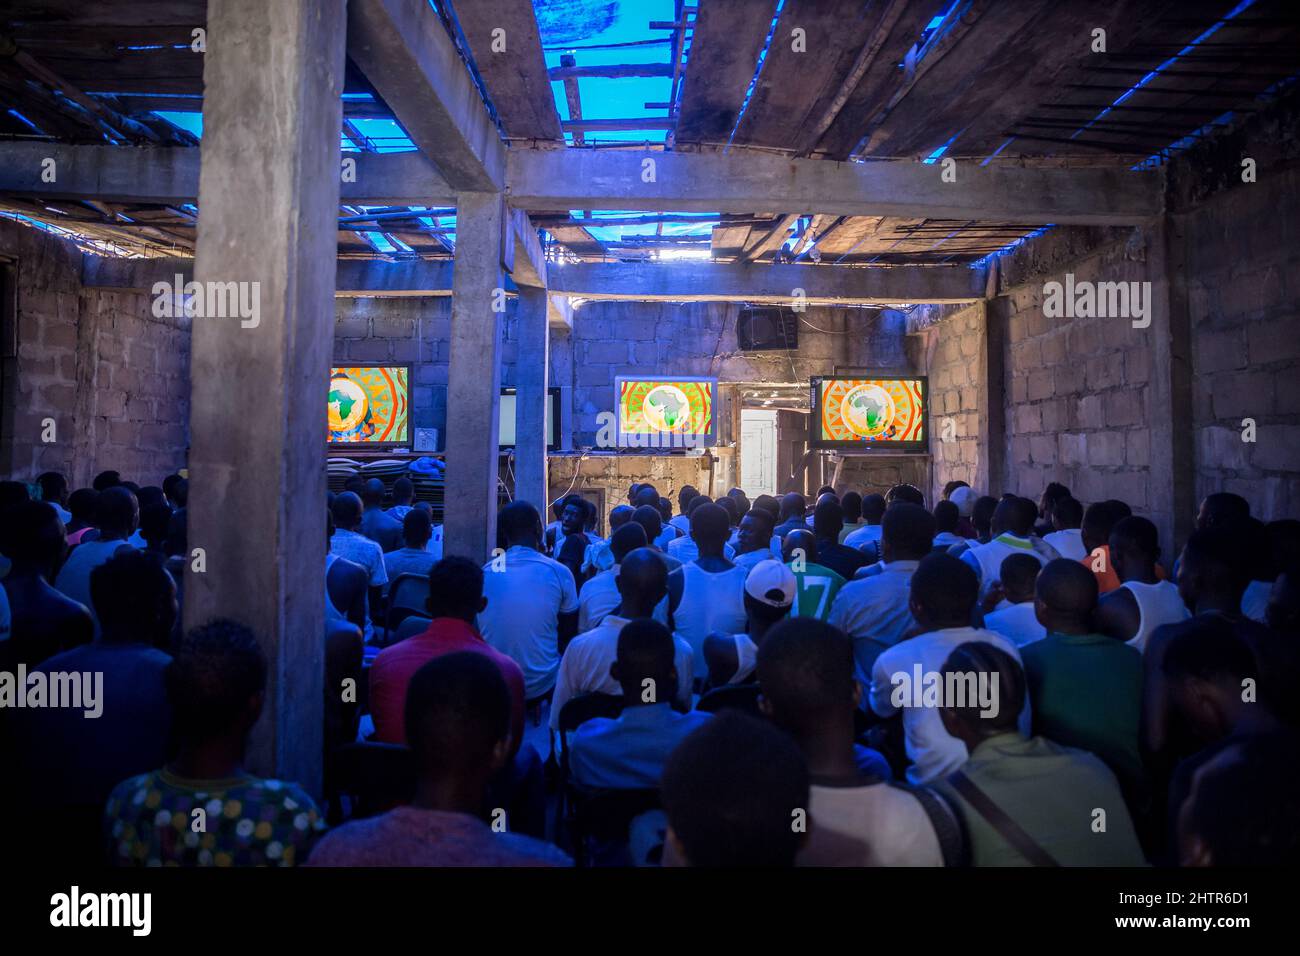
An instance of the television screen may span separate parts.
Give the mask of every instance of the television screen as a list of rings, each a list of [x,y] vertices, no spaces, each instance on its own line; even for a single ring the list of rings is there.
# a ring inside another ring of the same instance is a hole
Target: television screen
[[[500,392],[499,431],[499,447],[514,447],[518,441],[516,437],[517,391],[514,387],[503,387]],[[557,432],[561,405],[561,392],[559,387],[549,387],[546,408],[546,444],[549,451],[559,450],[559,440]]]
[[[617,400],[617,433],[619,446],[646,448],[697,448],[715,444],[714,400],[717,389],[717,380],[713,378],[645,378],[617,377],[615,381]]]
[[[381,445],[402,445],[410,442],[409,365],[374,367],[332,367],[327,401],[330,444],[351,443]]]
[[[811,383],[813,413],[811,443],[812,447],[867,450],[924,451],[926,447],[926,404],[927,380],[923,377],[897,378],[835,377],[813,379]]]

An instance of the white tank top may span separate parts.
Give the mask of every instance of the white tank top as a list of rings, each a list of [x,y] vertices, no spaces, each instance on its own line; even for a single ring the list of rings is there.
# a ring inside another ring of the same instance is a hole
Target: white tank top
[[[1140,617],[1138,633],[1126,643],[1143,653],[1148,636],[1158,627],[1167,623],[1174,623],[1187,619],[1190,615],[1175,585],[1167,580],[1152,584],[1130,581],[1120,585],[1132,593],[1138,605]]]
[[[734,567],[726,571],[713,573],[704,570],[692,562],[681,566],[684,578],[682,596],[673,616],[677,636],[687,642],[693,649],[695,658],[695,677],[707,676],[707,667],[703,653],[703,645],[706,637],[712,633],[732,634],[746,631],[747,619],[743,597],[748,568]]]

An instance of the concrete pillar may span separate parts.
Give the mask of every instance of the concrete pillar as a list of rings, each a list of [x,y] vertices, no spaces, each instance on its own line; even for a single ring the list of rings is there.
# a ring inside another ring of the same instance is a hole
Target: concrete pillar
[[[516,317],[519,334],[519,346],[516,367],[516,441],[514,467],[515,498],[533,503],[543,514],[547,507],[547,446],[545,430],[546,411],[550,401],[548,393],[549,371],[549,335],[547,294],[545,289],[520,285]]]
[[[294,780],[317,793],[321,782],[325,520],[325,397],[332,347],[340,165],[339,150],[345,35],[345,0],[212,0],[208,3],[203,136],[195,278],[202,289],[239,289],[253,317],[195,317],[192,324],[189,547],[204,549],[205,571],[186,570],[185,623],[188,628],[224,615],[250,625],[264,645],[270,664],[265,709],[251,742],[247,765],[255,772]]]
[[[496,544],[496,524],[498,471],[499,358],[504,304],[502,259],[506,209],[500,193],[463,193],[458,196],[447,406],[444,554],[465,556],[477,561],[485,561]]]

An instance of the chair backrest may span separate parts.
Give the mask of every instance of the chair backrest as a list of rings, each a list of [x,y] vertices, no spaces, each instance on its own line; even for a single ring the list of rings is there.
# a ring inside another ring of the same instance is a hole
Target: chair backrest
[[[714,713],[727,708],[737,709],[755,716],[762,716],[758,706],[759,688],[756,683],[723,686],[712,689],[697,701],[696,709],[703,712]]]
[[[391,582],[388,594],[388,604],[390,612],[399,609],[405,609],[420,614],[427,614],[427,602],[430,590],[429,577],[425,575],[414,573],[404,573],[399,575]]]
[[[400,625],[391,634],[390,642],[394,643],[423,633],[431,622],[431,619],[423,615],[412,614],[403,619]]]
[[[623,696],[599,693],[590,693],[573,698],[565,703],[559,715],[559,729],[562,734],[570,732],[586,721],[599,717],[615,718],[621,714],[624,706]]]

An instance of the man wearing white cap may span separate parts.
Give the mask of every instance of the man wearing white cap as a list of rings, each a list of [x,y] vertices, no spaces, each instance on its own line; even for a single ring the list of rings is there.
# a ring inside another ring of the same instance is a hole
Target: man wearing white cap
[[[726,634],[714,633],[707,637],[704,644],[704,655],[708,669],[707,687],[713,687],[750,682],[753,676],[758,648],[769,629],[787,617],[795,599],[797,584],[795,575],[787,565],[773,558],[756,563],[747,575],[744,588],[744,604],[747,616],[747,629],[745,633]]]

